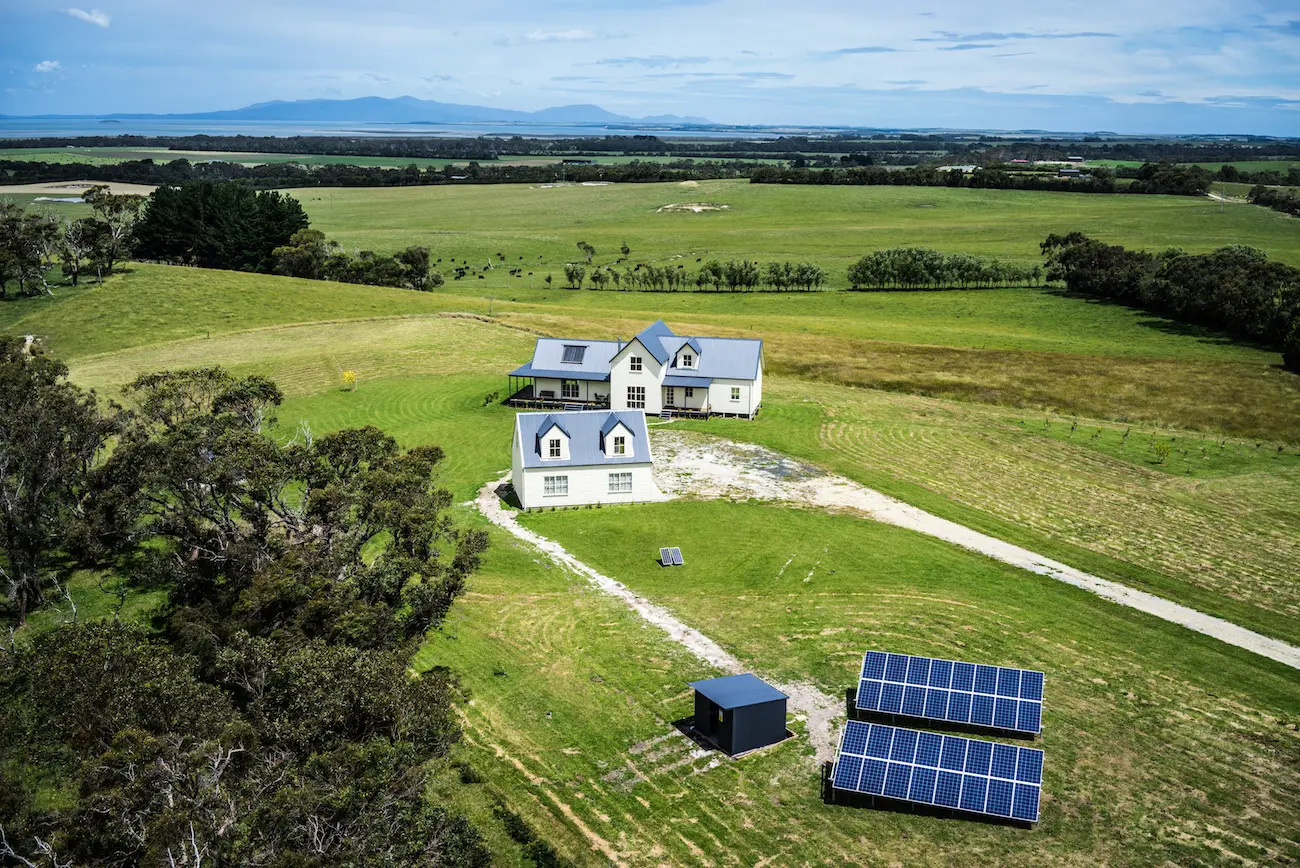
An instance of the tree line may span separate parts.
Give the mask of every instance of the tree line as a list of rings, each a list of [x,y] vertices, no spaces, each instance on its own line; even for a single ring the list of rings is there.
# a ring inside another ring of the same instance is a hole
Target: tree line
[[[581,289],[588,281],[595,290],[620,289],[653,292],[698,291],[732,292],[755,291],[765,287],[770,291],[813,291],[821,289],[829,278],[827,272],[816,264],[805,262],[771,262],[763,265],[755,261],[733,259],[728,261],[708,260],[693,272],[684,265],[645,263],[621,268],[567,262],[563,269],[568,288]]]
[[[448,670],[411,675],[408,661],[428,631],[442,623],[487,548],[485,532],[456,526],[447,513],[453,495],[436,483],[444,453],[436,445],[404,450],[376,428],[347,429],[315,439],[305,430],[287,446],[270,435],[282,394],[273,382],[210,368],[141,375],[124,390],[135,409],[103,404],[67,381],[66,366],[5,336],[0,350],[0,553],[8,618],[18,625],[47,601],[58,602],[63,621],[25,641],[0,644],[0,845],[4,864],[345,866],[362,864],[487,866],[491,860],[477,829],[426,794],[433,761],[443,757],[460,735],[450,704],[459,689]],[[77,567],[102,571],[101,587],[118,604],[107,620],[81,621],[67,580]],[[149,627],[119,617],[129,594],[158,589],[166,598]],[[38,785],[59,780],[59,800],[42,797]]]
[[[1064,282],[1068,290],[1088,296],[1109,299],[1283,349],[1285,365],[1300,372],[1300,269],[1268,259],[1262,251],[1242,245],[1227,246],[1208,254],[1190,254],[1178,248],[1157,252],[1126,250],[1123,246],[1105,244],[1076,231],[1067,235],[1051,234],[1040,246],[1048,261],[1047,278]]]
[[[852,289],[889,290],[947,289],[1038,284],[1043,278],[1042,266],[1018,266],[968,254],[951,254],[921,247],[899,247],[868,253],[848,268],[848,278]]]
[[[1281,189],[1261,185],[1257,185],[1248,192],[1248,202],[1295,216],[1300,217],[1300,199],[1293,190]]]

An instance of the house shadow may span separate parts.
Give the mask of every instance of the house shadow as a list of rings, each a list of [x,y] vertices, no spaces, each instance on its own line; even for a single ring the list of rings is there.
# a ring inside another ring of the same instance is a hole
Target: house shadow
[[[497,496],[505,505],[517,510],[522,510],[523,508],[511,482],[504,482],[497,486],[494,492]]]
[[[846,693],[846,712],[848,719],[871,723],[877,723],[892,726],[938,728],[959,734],[996,737],[1000,739],[1033,742],[1037,740],[1036,734],[1018,732],[997,727],[963,723],[899,714],[858,709],[855,705],[856,688],[847,688]]]
[[[732,755],[725,752],[721,747],[695,728],[694,723],[694,714],[671,722],[671,726],[701,749],[717,753],[722,756],[731,759],[739,759],[771,748],[784,743],[788,740],[795,737],[795,733],[787,727],[784,737],[779,741],[755,749]]]
[[[884,796],[877,796],[837,789],[832,785],[833,763],[828,761],[821,766],[822,801],[825,805],[885,811],[901,814],[906,814],[998,826],[1006,826],[1031,830],[1035,824],[1031,822],[1007,817],[1000,817],[950,808],[900,800]]]

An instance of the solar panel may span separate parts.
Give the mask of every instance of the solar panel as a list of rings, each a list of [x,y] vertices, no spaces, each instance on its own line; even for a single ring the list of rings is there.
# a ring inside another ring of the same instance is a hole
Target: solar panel
[[[563,350],[562,363],[571,364],[581,364],[584,359],[586,347],[581,345],[564,345]]]
[[[858,710],[901,715],[967,725],[974,725],[1030,734],[1040,734],[1044,677],[1042,672],[984,665],[868,650],[864,658],[855,704]]]
[[[683,557],[679,547],[673,547],[669,549],[673,565],[684,565]]]
[[[850,720],[846,725],[832,773],[832,786],[839,790],[1027,822],[1038,822],[1043,766],[1043,750]]]
[[[661,565],[665,567],[672,566],[674,562],[671,553],[671,548],[659,548]]]

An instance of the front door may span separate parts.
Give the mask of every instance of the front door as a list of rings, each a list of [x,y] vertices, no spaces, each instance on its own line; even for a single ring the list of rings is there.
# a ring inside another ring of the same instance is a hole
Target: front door
[[[665,406],[674,407],[676,406],[675,393],[675,387],[666,387],[665,391],[666,393]]]

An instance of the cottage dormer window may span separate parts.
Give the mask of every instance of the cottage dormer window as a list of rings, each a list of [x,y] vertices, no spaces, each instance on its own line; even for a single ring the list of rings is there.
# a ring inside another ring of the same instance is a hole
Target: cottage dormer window
[[[687,368],[694,368],[694,356],[690,353],[683,353],[681,356],[682,367]]]
[[[615,436],[613,439],[612,454],[619,455],[626,455],[626,441],[624,436]]]
[[[561,458],[561,440],[558,438],[553,438],[548,440],[548,452],[549,458],[556,459]]]

